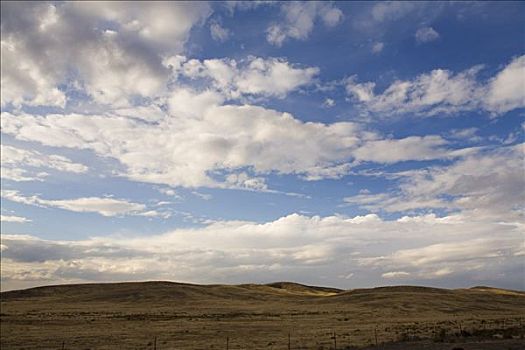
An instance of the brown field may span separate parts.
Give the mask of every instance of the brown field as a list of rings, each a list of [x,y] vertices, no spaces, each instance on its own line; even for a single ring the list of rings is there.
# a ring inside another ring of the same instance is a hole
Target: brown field
[[[163,282],[94,284],[54,286],[1,293],[1,349],[227,349],[335,349],[367,348],[408,350],[413,349],[516,350],[525,348],[525,293],[483,287],[453,290],[404,286],[344,291],[328,288],[306,286],[290,283],[278,283],[267,285],[197,285]]]

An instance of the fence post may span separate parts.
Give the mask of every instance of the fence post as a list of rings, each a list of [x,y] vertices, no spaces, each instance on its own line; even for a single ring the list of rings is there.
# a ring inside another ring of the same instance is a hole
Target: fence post
[[[226,350],[229,350],[229,338],[227,335],[226,342]]]
[[[374,329],[375,344],[377,348],[378,343],[377,330],[377,324]]]
[[[62,344],[62,348],[60,349],[64,350],[65,348],[65,341],[63,341]]]
[[[337,350],[337,336],[335,330],[333,334],[334,346],[334,350]]]
[[[153,343],[154,347],[154,350],[157,350],[157,338],[155,335],[154,340],[154,345]]]

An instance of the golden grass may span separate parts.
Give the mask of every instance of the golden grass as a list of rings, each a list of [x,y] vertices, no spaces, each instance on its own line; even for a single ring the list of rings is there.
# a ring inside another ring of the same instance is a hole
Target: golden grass
[[[163,282],[91,284],[47,287],[2,293],[0,332],[1,349],[60,349],[63,340],[69,349],[152,349],[152,340],[157,337],[157,349],[224,349],[227,336],[230,349],[286,349],[290,332],[292,349],[333,349],[333,333],[337,335],[338,348],[343,349],[351,345],[362,346],[375,343],[375,334],[380,342],[388,342],[404,338],[433,338],[443,329],[449,334],[460,332],[459,328],[472,332],[477,329],[498,330],[502,328],[523,330],[520,319],[525,315],[525,293],[484,287],[480,288],[452,290],[406,286],[351,290],[347,291],[282,282],[266,285],[197,285]]]

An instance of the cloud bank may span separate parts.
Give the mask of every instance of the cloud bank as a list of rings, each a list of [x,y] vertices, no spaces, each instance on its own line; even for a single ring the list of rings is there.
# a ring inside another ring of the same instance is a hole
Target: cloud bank
[[[234,282],[267,282],[277,280],[305,280],[326,285],[336,285],[347,288],[365,281],[369,284],[408,283],[423,281],[428,284],[438,284],[442,281],[463,278],[462,284],[479,284],[497,281],[509,287],[524,288],[520,274],[524,250],[522,233],[523,225],[511,222],[488,222],[469,217],[441,217],[431,216],[408,217],[395,221],[385,221],[373,214],[350,218],[341,216],[313,217],[294,214],[264,223],[236,221],[220,221],[197,229],[180,229],[160,235],[144,237],[99,237],[78,241],[49,241],[30,236],[2,235],[2,284],[4,288],[25,283],[59,283],[75,281],[108,281],[158,279],[207,283]]]

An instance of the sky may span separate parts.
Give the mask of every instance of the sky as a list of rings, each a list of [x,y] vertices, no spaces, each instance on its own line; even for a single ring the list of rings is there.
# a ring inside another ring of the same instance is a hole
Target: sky
[[[525,165],[524,156],[525,108],[525,2],[128,2],[1,2],[1,290],[66,283],[162,280],[197,283],[263,283],[289,281],[348,289],[389,285],[420,285],[459,289],[479,285],[525,290]]]

